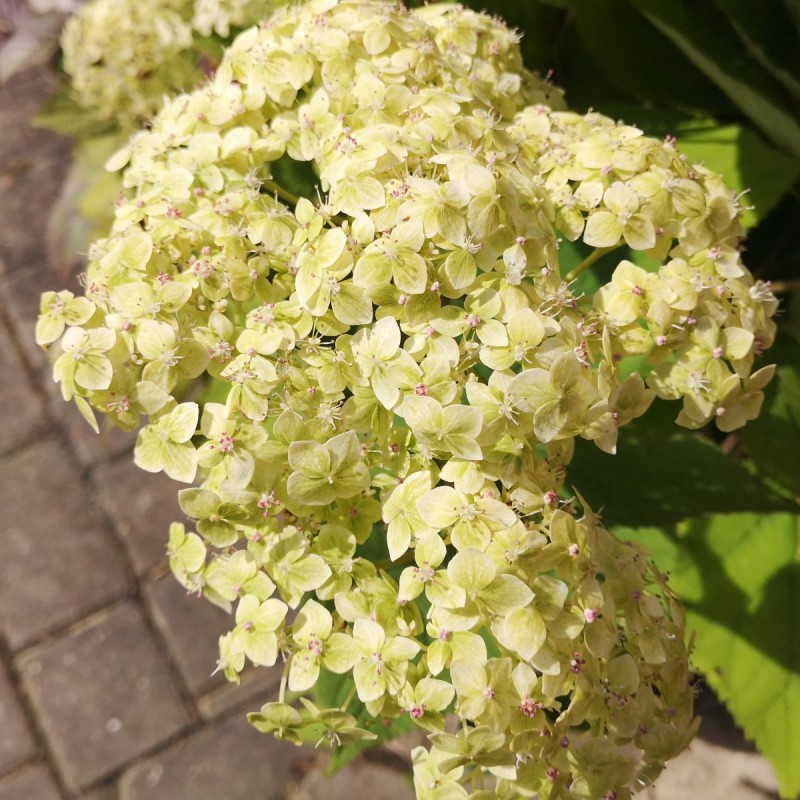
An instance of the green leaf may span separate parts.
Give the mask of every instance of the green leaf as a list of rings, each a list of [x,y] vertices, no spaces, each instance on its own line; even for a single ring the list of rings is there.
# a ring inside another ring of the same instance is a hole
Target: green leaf
[[[362,702],[353,697],[346,709],[356,719],[359,726],[375,734],[377,738],[353,742],[335,750],[328,765],[328,775],[334,774],[364,750],[403,735],[416,727],[408,714],[391,719],[371,716]],[[338,675],[323,669],[314,690],[315,699],[321,708],[336,708],[342,706],[350,694],[353,684],[352,673]]]
[[[695,634],[693,659],[747,734],[775,767],[782,797],[793,798],[800,792],[800,649],[797,645],[796,627],[800,609],[800,515],[787,513],[764,514],[738,513],[694,518],[677,527],[677,536],[663,529],[614,529],[618,537],[639,541],[651,547],[657,566],[670,574],[670,585],[684,601],[687,612],[687,629]]]
[[[783,363],[778,366],[776,376],[765,391],[766,401],[759,418],[746,426],[743,435],[749,456],[766,479],[784,489],[795,499],[800,498],[800,470],[798,466],[798,454],[800,450],[800,364],[797,359],[796,345],[791,340],[781,344],[779,338],[779,344],[770,354]]]
[[[713,0],[726,15],[729,21],[753,58],[791,93],[796,97],[800,97],[800,41],[787,7],[779,0],[761,0],[757,3],[747,0]]]
[[[317,188],[319,184],[319,178],[314,169],[313,162],[303,162],[292,159],[287,154],[270,164],[270,169],[274,180],[281,186],[296,195],[316,201],[317,197]]]
[[[758,135],[738,125],[730,125],[707,127],[689,123],[676,125],[673,132],[677,135],[679,150],[687,155],[692,162],[702,162],[709,168],[723,176],[730,187],[738,193],[749,190],[744,200],[745,205],[754,207],[745,212],[741,223],[747,228],[753,227],[766,217],[790,189],[800,175],[800,159],[790,157],[768,146]]]
[[[567,485],[576,487],[594,509],[601,510],[606,524],[643,525],[672,525],[690,516],[711,512],[794,510],[794,505],[765,486],[741,464],[723,453],[718,447],[696,434],[679,431],[664,419],[655,424],[651,417],[669,415],[672,405],[658,400],[648,414],[649,419],[635,422],[621,430],[617,455],[607,455],[588,442],[577,440],[575,458],[568,468]]]
[[[625,97],[647,107],[679,109],[703,108],[714,114],[728,116],[735,108],[721,90],[698,69],[677,46],[651,24],[634,8],[629,0],[570,0],[575,15],[565,20],[557,37],[560,47],[546,67],[558,64],[556,81],[566,85],[571,108],[582,109],[592,107],[604,112],[609,101],[618,101]]]
[[[87,139],[118,131],[118,126],[112,121],[101,119],[91,112],[77,103],[68,93],[67,88],[63,88],[53,96],[33,118],[33,123],[37,126],[68,136],[81,139]]]
[[[747,56],[735,33],[722,15],[707,4],[689,6],[682,0],[665,3],[660,0],[631,0],[645,17],[666,36],[706,75],[720,88],[741,111],[767,136],[788,152],[800,157],[800,126],[783,91],[755,61]]]

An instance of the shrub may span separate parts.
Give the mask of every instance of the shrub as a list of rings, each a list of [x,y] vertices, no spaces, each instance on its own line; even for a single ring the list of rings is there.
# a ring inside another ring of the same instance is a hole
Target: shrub
[[[198,532],[173,524],[168,548],[172,570],[186,588],[235,613],[235,627],[220,640],[220,669],[234,682],[246,663],[285,666],[279,699],[249,717],[256,728],[296,742],[326,740],[335,745],[374,738],[368,719],[404,718],[430,731],[431,748],[413,751],[417,797],[627,798],[687,745],[695,729],[681,606],[640,545],[615,539],[564,477],[578,436],[613,454],[619,428],[645,413],[655,396],[682,401],[679,425],[734,430],[757,415],[772,368],[753,370],[754,360],[773,342],[775,302],[768,285],[754,280],[739,260],[741,206],[718,175],[679,156],[672,140],[659,141],[599,114],[569,112],[558,89],[523,69],[516,35],[498,21],[453,5],[407,9],[374,0],[315,0],[276,13],[234,39],[214,76],[201,89],[172,99],[108,166],[125,172],[112,232],[91,247],[84,296],[45,293],[36,338],[44,347],[59,342],[54,376],[93,426],[95,410],[138,436],[134,459],[141,468],[200,486],[179,492],[181,507]],[[573,280],[601,256],[624,247],[632,254],[591,298],[574,291]],[[336,707],[321,708],[305,695],[338,674],[353,687]],[[571,271],[561,261],[566,240],[590,249]],[[462,720],[457,732],[444,724],[451,710]],[[293,193],[317,182],[320,195]],[[652,369],[644,382],[632,359]],[[192,387],[211,386],[200,403]]]

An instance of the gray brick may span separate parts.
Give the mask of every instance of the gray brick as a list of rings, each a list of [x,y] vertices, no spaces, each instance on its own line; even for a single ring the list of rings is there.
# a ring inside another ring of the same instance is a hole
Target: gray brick
[[[47,219],[58,197],[69,162],[71,147],[69,140],[47,131],[30,127],[28,119],[54,91],[56,83],[52,75],[45,67],[28,70],[13,77],[7,84],[0,84],[0,141],[4,142],[0,156],[0,190],[3,194],[3,212],[0,216],[0,239],[3,257],[9,270],[14,271],[34,259],[44,257],[46,253]]]
[[[352,800],[352,798],[370,798],[370,800],[414,800],[415,796],[410,774],[398,771],[383,765],[359,759],[349,763],[332,777],[327,776],[324,770],[325,762],[322,758],[289,796],[292,800]]]
[[[187,594],[170,573],[145,585],[144,592],[155,621],[167,642],[175,662],[192,694],[198,696],[227,683],[221,674],[211,675],[215,668],[218,657],[218,638],[235,624],[233,617],[201,597]]]
[[[0,372],[5,378],[0,391],[0,419],[4,420],[0,428],[0,453],[6,452],[28,440],[41,429],[45,420],[41,400],[36,394],[16,353],[7,331],[0,326]]]
[[[19,667],[23,682],[65,783],[72,789],[88,787],[145,753],[156,748],[184,729],[189,719],[169,675],[166,664],[138,608],[127,602],[110,610],[99,613],[74,631],[20,656]]]
[[[35,745],[4,668],[0,664],[0,774],[4,774],[26,760],[33,758],[36,753]]]
[[[92,476],[98,488],[101,501],[106,509],[126,547],[135,571],[140,575],[166,563],[166,548],[171,522],[185,519],[177,503],[177,491],[181,486],[162,473],[156,474],[147,473],[135,466],[131,455],[127,455],[114,462],[95,469]]]
[[[204,717],[215,717],[231,708],[249,706],[259,708],[279,685],[282,669],[281,662],[271,668],[262,667],[246,670],[239,686],[228,683],[220,672],[212,675],[218,658],[218,638],[234,626],[234,618],[203,598],[187,594],[170,573],[146,584],[144,593],[154,619],[169,647],[174,661],[190,691],[197,698],[202,698],[199,709]]]
[[[119,800],[176,800],[180,798],[200,800],[276,800],[285,796],[286,789],[301,762],[308,759],[308,751],[257,732],[249,726],[243,715],[236,714],[221,724],[209,726],[167,750],[133,767],[122,776],[119,785]]]
[[[275,667],[270,668],[262,667],[246,669],[240,676],[240,685],[227,683],[200,698],[197,703],[201,717],[205,720],[212,720],[234,709],[245,711],[258,711],[265,702],[276,699],[281,675],[280,661]]]
[[[0,800],[62,800],[62,796],[47,769],[42,766],[34,766],[0,781]]]
[[[79,796],[79,800],[118,800],[118,797],[115,786],[107,785]]]
[[[47,379],[52,381],[49,355],[35,343],[35,325],[38,315],[41,294],[44,290],[67,288],[62,282],[52,277],[46,264],[36,263],[9,275],[4,275],[0,281],[0,296],[5,312],[10,319],[27,359],[42,375],[47,374]],[[0,273],[3,266],[0,262]]]
[[[129,587],[123,563],[110,532],[104,529],[103,522],[93,510],[75,465],[71,464],[57,442],[48,439],[0,462],[0,506],[3,510],[3,557],[0,561],[0,625],[12,649],[17,650],[48,631],[70,623],[88,612],[125,593]]]
[[[51,376],[45,372],[44,387],[50,397],[49,407],[53,416],[67,435],[76,453],[81,464],[91,467],[102,464],[124,453],[132,450],[135,440],[135,434],[125,432],[113,425],[106,416],[95,413],[100,429],[99,435],[91,428],[72,402],[67,403],[63,399],[59,388],[52,380]]]

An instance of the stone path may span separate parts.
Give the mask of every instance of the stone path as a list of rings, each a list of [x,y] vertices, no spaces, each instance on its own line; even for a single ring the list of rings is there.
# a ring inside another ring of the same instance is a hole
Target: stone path
[[[236,689],[214,675],[217,636],[229,627],[226,615],[205,602],[187,596],[167,572],[164,549],[168,524],[179,517],[174,486],[161,475],[147,475],[132,466],[132,438],[116,432],[97,438],[73,409],[62,402],[51,379],[46,356],[32,342],[40,291],[76,286],[76,276],[53,267],[46,248],[46,222],[62,187],[69,159],[68,141],[28,126],[28,119],[55,87],[46,70],[28,70],[0,89],[0,526],[0,800],[271,800],[275,798],[413,800],[407,778],[379,764],[360,761],[328,784],[311,753],[254,732],[243,715],[274,696],[279,676],[274,670],[257,670]],[[774,780],[767,764],[755,754],[700,740],[649,798],[750,800],[774,796]]]

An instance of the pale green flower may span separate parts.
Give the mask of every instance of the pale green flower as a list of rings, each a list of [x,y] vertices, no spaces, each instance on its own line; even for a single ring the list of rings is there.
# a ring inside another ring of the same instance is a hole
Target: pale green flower
[[[286,602],[293,608],[297,607],[305,593],[321,587],[332,576],[332,570],[320,555],[309,552],[309,541],[297,530],[288,525],[270,546],[266,555],[265,563]]]
[[[345,672],[352,667],[348,638],[341,635],[332,636],[333,619],[329,611],[311,598],[298,612],[292,627],[291,641],[297,649],[293,652],[289,677],[289,687],[291,691],[304,691],[309,689],[316,683],[322,666],[336,673]]]
[[[348,498],[360,493],[369,486],[370,478],[368,470],[362,459],[361,446],[355,433],[347,432],[329,439],[324,445],[310,441],[293,442],[288,449],[288,463],[293,471],[287,483],[287,492],[292,501],[305,505],[328,505],[338,498]]]
[[[111,382],[113,371],[111,360],[106,355],[115,345],[117,341],[115,332],[107,328],[86,329],[79,327],[70,327],[64,335],[61,343],[62,353],[56,361],[54,367],[54,379],[61,383],[64,399],[71,399],[79,389],[90,391],[107,389]]]
[[[448,682],[432,678],[422,678],[413,687],[407,683],[400,694],[400,701],[416,724],[428,730],[442,730],[444,726],[443,712],[448,708],[453,700],[455,693],[454,687]]]
[[[55,341],[61,337],[67,325],[80,326],[88,322],[95,310],[94,305],[85,297],[75,297],[72,292],[66,291],[43,293],[40,303],[40,315],[37,321],[35,337],[38,345],[45,346]]]
[[[286,703],[278,702],[271,702],[262,706],[259,712],[248,713],[248,722],[260,731],[273,734],[277,739],[285,739],[296,744],[301,744],[302,740],[298,734],[298,730],[305,724],[299,711]]]
[[[276,632],[282,624],[288,609],[285,603],[275,598],[270,598],[262,602],[257,596],[246,594],[239,601],[236,612],[236,627],[232,630],[231,647],[240,650],[254,665],[273,666],[278,656],[278,638]]]
[[[418,444],[423,451],[429,454],[448,454],[468,460],[479,460],[482,454],[476,440],[481,428],[481,413],[476,409],[460,405],[452,405],[444,406],[432,397],[408,395],[397,411],[414,433]]]
[[[353,626],[353,648],[357,658],[353,668],[353,675],[359,698],[364,702],[379,700],[388,691],[396,695],[406,682],[405,674],[408,667],[408,662],[420,652],[420,645],[411,639],[399,636],[387,637],[382,627],[376,623],[366,619],[357,619]]]
[[[421,378],[420,370],[413,358],[404,350],[400,348],[401,338],[400,328],[392,317],[385,317],[376,323],[369,332],[364,328],[352,340],[353,354],[361,374],[368,379],[376,397],[385,408],[392,409],[397,405],[401,397],[401,390],[409,390],[419,383]]]
[[[275,585],[265,573],[259,569],[256,561],[247,551],[239,550],[230,555],[219,556],[208,567],[205,574],[206,586],[214,592],[223,602],[228,604],[246,594],[254,596],[263,601],[270,597],[276,589]]]
[[[514,703],[511,676],[511,658],[490,659],[484,664],[471,661],[454,661],[450,668],[451,675],[457,698],[457,711],[463,717],[480,723],[488,723],[494,730],[503,730],[510,719],[510,711]]]
[[[184,525],[180,523],[173,523],[170,527],[167,551],[171,571],[178,581],[188,590],[193,591],[199,589],[196,576],[201,570],[205,563],[207,550],[200,537],[193,533],[186,533]]]
[[[140,431],[134,451],[134,459],[137,466],[149,472],[159,472],[163,470],[170,478],[190,484],[194,479],[197,467],[196,451],[190,440],[196,433],[199,411],[197,403],[182,403],[159,417]]]
[[[442,762],[448,758],[447,754],[434,748],[427,750],[423,747],[417,747],[412,750],[412,756],[414,768],[414,787],[419,800],[466,800],[468,794],[465,788],[459,783],[464,771],[463,766],[449,769],[442,766]]]
[[[588,218],[583,238],[586,243],[596,247],[614,247],[622,239],[632,248],[638,250],[646,250],[655,246],[656,240],[655,227],[645,214],[639,213],[640,201],[635,191],[621,182],[615,182],[605,192],[603,196],[604,210],[595,210]]]
[[[431,490],[431,473],[424,471],[420,471],[407,476],[402,484],[389,493],[383,503],[382,517],[387,526],[387,542],[390,558],[395,561],[407,551],[413,539],[422,537],[433,532],[434,528],[424,522],[416,506],[416,500]]]
[[[190,488],[181,490],[178,495],[181,510],[189,517],[197,521],[198,532],[213,546],[222,548],[234,544],[240,536],[235,524],[247,519],[249,515],[247,510],[236,504],[222,501],[216,493],[203,489]]]
[[[522,410],[533,415],[534,432],[541,442],[548,442],[560,436],[568,426],[578,426],[581,417],[596,398],[596,391],[584,373],[584,368],[573,353],[565,353],[554,361],[549,369],[535,368],[521,372],[509,384],[508,393]]]

